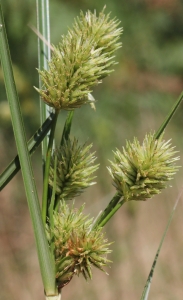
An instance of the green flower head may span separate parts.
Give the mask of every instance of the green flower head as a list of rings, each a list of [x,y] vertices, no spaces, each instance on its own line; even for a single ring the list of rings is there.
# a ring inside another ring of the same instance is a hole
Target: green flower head
[[[114,153],[114,161],[108,169],[113,179],[113,184],[121,195],[125,201],[136,200],[145,200],[152,197],[154,194],[158,194],[167,186],[167,182],[172,179],[173,176],[177,171],[179,167],[174,164],[180,157],[173,157],[177,151],[174,151],[174,147],[171,147],[170,140],[166,142],[167,141],[162,140],[162,134],[159,139],[155,139],[153,134],[147,134],[141,146],[137,139],[135,137],[133,143],[126,141],[126,149],[125,147],[121,153],[118,149]]]
[[[69,30],[67,35],[62,37],[61,41],[58,47],[54,47],[52,58],[49,64],[49,70],[39,71],[43,84],[43,89],[36,89],[40,94],[42,98],[48,105],[53,107],[57,110],[63,109],[68,110],[76,108],[86,103],[90,103],[95,100],[90,96],[93,86],[99,84],[103,78],[109,75],[113,71],[109,68],[115,64],[113,53],[122,45],[118,41],[122,32],[122,28],[117,28],[120,22],[115,19],[109,20],[109,14],[105,15],[103,9],[97,18],[96,11],[92,14],[89,10],[85,15],[81,11],[80,17],[76,18],[73,28]]]
[[[101,229],[91,230],[93,220],[88,218],[88,216],[83,215],[84,205],[79,209],[75,209],[72,205],[71,209],[64,201],[61,201],[60,208],[60,212],[54,214],[54,228],[51,233],[48,237],[49,243],[51,235],[54,242],[54,249],[56,273],[56,277],[57,283],[59,288],[61,288],[71,280],[74,275],[82,274],[87,281],[88,278],[92,279],[92,266],[96,267],[104,272],[103,267],[107,265],[110,261],[106,258],[107,254],[111,252],[108,248],[109,244],[110,245],[104,237],[103,232],[102,234]]]
[[[93,165],[96,159],[94,155],[96,153],[90,153],[90,150],[93,144],[79,146],[78,142],[75,138],[72,143],[71,140],[65,141],[64,145],[54,152],[51,160],[49,176],[49,184],[53,189],[54,183],[54,168],[55,156],[57,157],[56,174],[56,192],[57,196],[61,199],[69,200],[74,198],[79,195],[88,187],[94,184],[93,179],[96,177],[92,175],[97,169],[99,165]]]

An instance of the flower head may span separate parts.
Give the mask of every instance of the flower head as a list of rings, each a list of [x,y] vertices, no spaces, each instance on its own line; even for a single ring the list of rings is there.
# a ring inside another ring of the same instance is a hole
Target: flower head
[[[94,86],[101,82],[102,79],[113,71],[109,68],[115,64],[113,53],[122,45],[118,41],[123,29],[117,27],[120,23],[115,19],[109,20],[109,14],[105,15],[103,10],[97,18],[96,11],[92,14],[89,10],[85,15],[81,12],[80,17],[76,18],[73,28],[69,30],[67,35],[62,37],[62,39],[58,47],[54,47],[52,58],[49,64],[49,70],[39,71],[43,84],[43,89],[36,89],[40,94],[42,98],[48,105],[53,107],[57,110],[64,109],[68,110],[79,107],[83,104],[93,101],[92,97],[88,96]]]
[[[141,146],[139,142],[135,137],[133,142],[126,142],[126,150],[124,147],[122,153],[117,149],[114,153],[114,158],[115,162],[111,162],[111,166],[108,169],[113,179],[113,183],[117,190],[126,201],[133,200],[145,200],[152,197],[155,194],[159,194],[167,185],[167,181],[171,180],[179,167],[174,164],[180,157],[173,157],[177,151],[174,151],[174,147],[171,147],[170,140],[166,142],[167,141],[162,140],[162,136],[158,139],[154,139],[154,134],[147,134]]]
[[[78,142],[75,138],[72,143],[70,140],[64,142],[64,145],[54,152],[51,160],[49,176],[49,184],[52,188],[54,184],[54,166],[55,156],[57,156],[56,177],[56,193],[60,199],[70,200],[79,195],[84,191],[84,189],[94,184],[93,179],[96,177],[91,175],[97,170],[99,165],[94,165],[95,159],[94,153],[90,153],[90,150],[93,144],[86,146],[85,144],[81,146],[78,145]]]
[[[54,243],[55,255],[56,277],[57,282],[59,287],[62,287],[72,279],[73,275],[77,275],[82,274],[87,281],[88,278],[92,279],[92,274],[91,267],[94,266],[103,271],[103,267],[107,265],[110,261],[106,257],[107,254],[111,252],[108,248],[109,244],[102,233],[101,229],[91,230],[93,220],[88,218],[88,216],[84,216],[83,213],[84,206],[77,210],[72,205],[71,209],[64,201],[61,201],[60,212],[54,214],[54,228],[52,232],[53,239]],[[51,243],[50,238],[48,233],[48,239]]]

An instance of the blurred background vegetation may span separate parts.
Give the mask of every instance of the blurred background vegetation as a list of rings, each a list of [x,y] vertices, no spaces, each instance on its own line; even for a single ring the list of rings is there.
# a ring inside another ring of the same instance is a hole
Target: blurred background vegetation
[[[67,0],[51,0],[50,5],[51,42],[57,44],[80,11],[86,9],[101,11],[106,3],[106,12],[111,12],[111,16],[120,19],[124,32],[121,39],[124,46],[117,53],[118,64],[115,68],[115,72],[94,90],[93,95],[97,101],[95,113],[89,106],[85,106],[75,112],[72,134],[77,136],[81,142],[93,142],[100,168],[97,174],[97,184],[75,201],[76,205],[86,202],[86,212],[94,216],[104,208],[115,192],[106,169],[108,159],[112,159],[112,150],[125,144],[126,139],[132,140],[135,135],[142,140],[146,132],[157,130],[183,88],[183,0]],[[96,299],[127,299],[134,300],[140,297],[162,234],[175,201],[181,188],[183,171],[181,169],[172,183],[173,187],[166,190],[160,195],[146,202],[126,203],[105,228],[109,241],[116,241],[111,247],[113,251],[109,258],[113,261],[108,276],[95,270],[93,281],[87,283],[82,279],[75,278],[63,290],[63,299]],[[36,300],[44,299],[33,235],[21,175],[19,173],[0,194],[0,300],[12,299]],[[38,95],[32,86],[38,86],[37,62],[37,38],[27,24],[36,25],[36,1],[26,0],[3,0],[3,7],[17,87],[21,102],[23,115],[25,121],[27,138],[31,137],[39,125],[39,106]],[[183,205],[181,201],[175,215],[161,253],[153,282],[149,299],[183,300],[183,262],[182,258],[183,244],[183,224],[182,217]],[[16,153],[9,111],[4,86],[2,70],[0,68],[0,138],[1,142],[0,161],[0,172],[4,169]],[[181,165],[183,160],[182,117],[183,107],[182,104],[166,130],[165,138],[172,138],[173,145],[180,151]],[[32,158],[36,181],[41,197],[42,174],[40,148]],[[64,121],[66,114],[62,111],[58,126],[58,139]]]

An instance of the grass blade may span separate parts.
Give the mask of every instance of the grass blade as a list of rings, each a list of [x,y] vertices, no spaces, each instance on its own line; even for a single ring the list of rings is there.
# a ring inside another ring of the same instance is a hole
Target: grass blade
[[[55,295],[55,283],[54,264],[52,261],[45,232],[45,229],[43,225],[38,197],[33,175],[31,163],[27,145],[26,140],[24,125],[21,113],[19,101],[14,79],[11,61],[9,48],[7,39],[1,5],[1,0],[0,1],[0,52],[1,64],[4,75],[5,85],[7,96],[9,102],[12,121],[15,138],[22,171],[22,175],[23,179],[30,213],[33,226],[37,249],[41,272],[45,291],[47,295]]]
[[[162,133],[165,129],[168,124],[172,118],[174,114],[179,106],[183,98],[183,91],[179,96],[177,100],[173,106],[170,112],[167,116],[162,124],[158,130],[155,135],[155,139],[158,139]]]
[[[148,298],[149,293],[152,280],[154,272],[161,248],[168,230],[173,218],[174,213],[179,201],[181,197],[183,192],[183,187],[182,189],[178,196],[175,204],[171,213],[166,227],[162,237],[157,251],[151,268],[147,281],[142,294],[141,299],[142,300],[147,300]]]
[[[38,0],[36,1],[37,9],[37,24],[38,32],[43,36],[43,40],[38,37],[38,67],[40,70],[44,69],[48,69],[48,61],[49,61],[51,57],[51,53],[50,48],[48,45],[50,44],[50,30],[49,9],[49,0]],[[40,99],[40,122],[41,124],[45,121],[48,116],[52,111],[53,110],[49,107]],[[46,160],[46,156],[48,143],[48,138],[43,139],[42,147],[43,167]],[[39,88],[43,87],[42,86],[42,82],[40,76],[39,77]],[[47,41],[46,43],[44,42]]]
[[[43,124],[36,132],[32,138],[28,141],[28,148],[30,155],[32,155],[40,144],[50,129],[52,124],[53,120],[54,113],[51,113],[50,115]],[[20,163],[18,155],[17,155],[8,166],[2,173],[0,176],[0,191],[5,187],[18,172],[20,169]]]

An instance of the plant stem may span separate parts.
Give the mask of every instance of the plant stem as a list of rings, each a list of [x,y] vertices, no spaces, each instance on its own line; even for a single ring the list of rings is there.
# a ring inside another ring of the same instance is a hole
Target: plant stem
[[[45,40],[50,44],[50,31],[49,10],[49,0],[38,0],[36,1],[37,9],[37,24],[38,32],[41,33]],[[41,71],[43,69],[48,69],[48,61],[49,61],[51,57],[51,53],[50,48],[45,42],[38,37],[38,67]],[[40,99],[40,123],[42,124],[48,116],[48,114],[53,110],[49,107]],[[47,147],[48,143],[48,138],[43,139],[42,147],[43,167],[44,169],[44,164],[46,160]],[[42,86],[42,82],[40,76],[39,77],[39,87],[41,90]]]
[[[46,300],[61,300],[61,292],[56,296],[46,296]]]
[[[50,129],[52,124],[54,113],[51,113],[50,115],[43,124],[36,132],[28,142],[28,148],[30,155],[32,155],[40,144]],[[18,172],[20,169],[20,165],[19,156],[17,155],[8,166],[0,176],[0,191],[5,187]]]
[[[29,154],[26,139],[24,125],[21,113],[19,100],[15,84],[12,67],[8,43],[6,34],[4,21],[1,6],[1,0],[0,1],[0,51],[1,65],[3,70],[6,90],[7,96],[9,102],[12,121],[15,138],[22,171],[22,175],[31,218],[33,225],[34,232],[36,243],[42,278],[46,294],[49,295],[55,295],[56,293],[54,264],[51,257],[46,236],[45,229],[42,222],[40,206],[36,188]]]
[[[50,238],[51,242],[50,247],[51,253],[54,259],[54,251],[55,247],[54,242],[54,236],[53,232],[54,228],[54,207],[56,192],[56,185],[57,173],[56,169],[57,165],[57,156],[55,156],[54,165],[54,181],[53,186],[51,199],[50,204],[48,209],[49,223],[50,233],[51,237]]]
[[[107,214],[105,218],[103,218],[97,226],[98,227],[103,227],[111,218],[117,211],[126,201],[125,200],[121,200],[117,205],[113,207],[111,211]]]
[[[106,221],[107,216],[111,214],[111,211],[113,211],[117,204],[120,200],[121,199],[121,195],[118,193],[116,193],[106,208],[96,221],[93,227],[93,229],[96,229],[97,227],[101,227],[105,225],[101,225],[105,219]]]
[[[170,121],[177,109],[181,102],[183,98],[183,91],[179,96],[177,100],[173,106],[170,112],[167,116],[164,121],[160,127],[157,131],[155,135],[155,139],[158,139]]]
[[[59,112],[60,111],[56,111],[54,117],[54,118],[51,129],[50,134],[48,146],[46,158],[45,170],[44,175],[43,190],[42,207],[42,216],[43,222],[45,225],[46,221],[48,205],[48,190],[49,172],[50,164],[52,149],[54,137],[55,130],[58,116]]]

